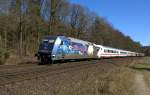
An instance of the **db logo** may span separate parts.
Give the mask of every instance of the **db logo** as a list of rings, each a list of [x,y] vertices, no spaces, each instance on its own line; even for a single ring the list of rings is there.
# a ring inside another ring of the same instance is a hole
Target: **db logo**
[[[71,46],[69,46],[69,49],[73,49],[73,47]]]

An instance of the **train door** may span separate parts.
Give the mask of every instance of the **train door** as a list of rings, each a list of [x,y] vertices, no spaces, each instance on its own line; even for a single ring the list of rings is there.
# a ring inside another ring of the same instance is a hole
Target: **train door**
[[[101,58],[101,53],[102,55],[103,49],[101,47],[97,47],[99,48],[97,53],[97,57],[100,58]]]
[[[97,58],[98,57],[98,53],[100,49],[99,47],[94,47],[94,57]]]

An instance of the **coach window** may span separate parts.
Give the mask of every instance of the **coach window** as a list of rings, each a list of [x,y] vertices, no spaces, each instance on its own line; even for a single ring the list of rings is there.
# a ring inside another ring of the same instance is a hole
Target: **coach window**
[[[110,53],[113,53],[112,49],[111,51],[110,49]]]
[[[115,51],[111,50],[111,54],[112,53]]]
[[[109,53],[113,53],[113,50],[109,50]]]
[[[110,49],[110,53],[113,53],[112,49],[111,51]]]
[[[109,50],[110,53],[112,53],[112,50]]]
[[[116,53],[116,51],[113,51],[113,53]]]
[[[109,50],[106,51],[109,53]]]

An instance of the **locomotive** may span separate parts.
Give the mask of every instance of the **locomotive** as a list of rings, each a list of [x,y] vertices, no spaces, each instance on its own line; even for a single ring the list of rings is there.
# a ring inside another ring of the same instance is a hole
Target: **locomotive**
[[[119,57],[132,56],[144,56],[144,54],[142,53],[138,53],[124,50],[118,49],[113,48],[100,45],[95,45],[97,44],[93,43],[70,37],[62,36],[46,36],[41,39],[39,47],[36,55],[41,64],[53,63],[54,61],[61,60],[69,60],[82,59],[99,58]]]

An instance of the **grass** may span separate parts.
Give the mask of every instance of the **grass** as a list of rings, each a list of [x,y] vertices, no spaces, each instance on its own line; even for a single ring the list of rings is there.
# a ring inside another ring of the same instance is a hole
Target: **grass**
[[[76,71],[66,72],[62,74],[54,75],[55,76],[48,75],[39,79],[36,79],[28,80],[12,84],[5,85],[0,87],[0,94],[3,95],[136,95],[135,92],[136,91],[134,87],[136,70],[129,68],[125,64],[121,64],[121,63],[118,65],[102,63],[95,66],[92,66],[89,68],[77,70]],[[149,62],[144,59],[140,60],[141,61],[137,60],[132,64],[133,67],[138,68],[149,68],[150,65],[147,63]],[[143,72],[145,80],[149,85],[150,87],[150,74],[149,72],[144,70]],[[141,63],[145,63],[146,64],[141,64]]]
[[[134,70],[139,70],[144,76],[145,81],[150,89],[150,57],[144,57],[142,58],[141,58],[137,60],[134,61],[133,64],[132,63],[130,67],[136,69]]]
[[[136,60],[134,60],[130,66],[131,68],[139,70],[150,70],[150,57],[143,57],[141,58],[140,58]]]
[[[48,95],[133,95],[132,87],[133,83],[132,78],[133,80],[134,75],[134,71],[133,71],[130,69],[123,66],[119,66],[119,67],[112,64],[100,64],[98,65],[87,69],[83,69],[76,71],[67,72],[60,75],[52,76],[48,76],[38,79],[29,80],[18,83],[11,84],[0,87],[0,90],[3,95]]]
[[[143,72],[145,80],[147,83],[147,84],[149,87],[150,89],[150,72],[149,71],[145,71]]]
[[[8,50],[1,48],[0,49],[0,65],[3,65],[8,58],[9,58],[9,54]]]
[[[137,64],[134,64],[132,67],[132,68],[137,69],[150,70],[150,64],[146,63],[141,63]]]

